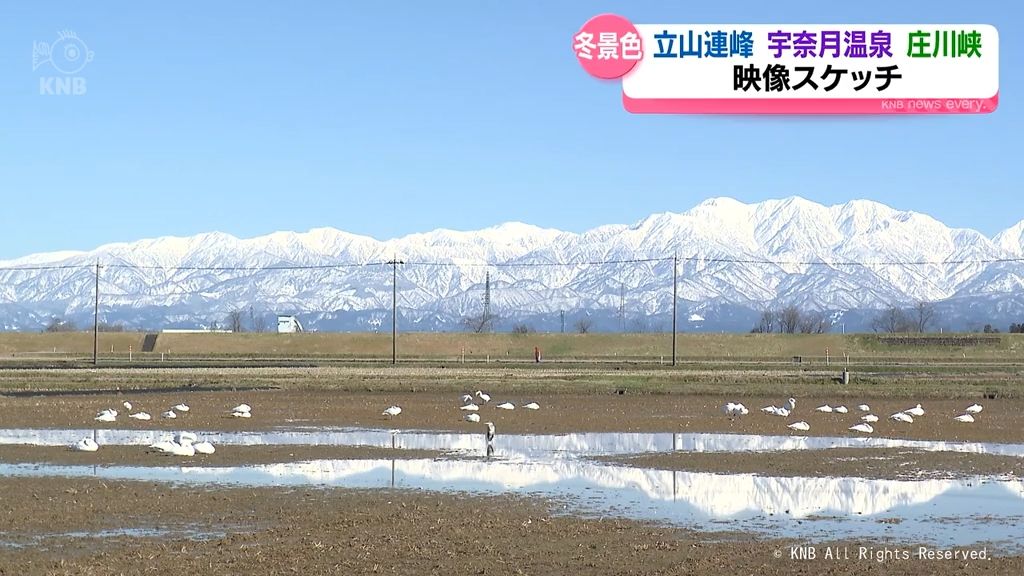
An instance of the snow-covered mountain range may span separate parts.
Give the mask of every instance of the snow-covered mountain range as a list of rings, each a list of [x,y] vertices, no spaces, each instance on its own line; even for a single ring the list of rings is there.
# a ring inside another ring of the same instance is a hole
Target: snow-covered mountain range
[[[132,328],[197,327],[221,323],[233,308],[260,315],[296,314],[309,330],[370,330],[390,322],[392,267],[383,263],[395,258],[406,262],[398,267],[398,316],[406,330],[459,330],[465,318],[481,313],[487,273],[496,331],[521,323],[540,330],[570,330],[576,318],[587,314],[597,330],[664,330],[671,326],[673,254],[680,256],[678,291],[681,330],[748,330],[763,308],[791,304],[822,311],[849,330],[863,329],[873,310],[925,300],[936,304],[936,327],[962,329],[989,322],[999,327],[1024,319],[1024,263],[1013,259],[1024,257],[1024,221],[990,238],[974,230],[951,228],[925,214],[899,211],[873,201],[859,200],[828,207],[798,197],[747,204],[728,198],[712,198],[683,213],[657,213],[631,225],[613,224],[574,234],[515,222],[471,232],[439,230],[383,241],[330,228],[315,229],[305,233],[281,232],[244,240],[218,232],[105,245],[87,252],[61,251],[0,262],[0,329],[38,330],[55,316],[91,323],[95,262],[101,263],[101,317],[107,322],[121,322]]]

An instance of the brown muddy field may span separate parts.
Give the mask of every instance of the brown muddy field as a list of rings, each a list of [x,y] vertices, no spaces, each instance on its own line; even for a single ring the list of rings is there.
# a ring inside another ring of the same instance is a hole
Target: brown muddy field
[[[558,514],[558,504],[520,497],[469,497],[416,492],[297,489],[192,489],[142,482],[104,482],[88,479],[0,479],[0,575],[192,574],[539,574],[712,574],[851,574],[1024,574],[1024,558],[995,556],[985,560],[883,559],[872,557],[883,545],[870,542],[821,542],[816,560],[791,560],[791,540],[755,540],[744,534],[685,531],[614,519],[578,518]],[[847,550],[848,560],[824,560],[822,548],[828,544]],[[912,554],[917,551],[908,544],[898,548]],[[869,551],[863,560],[857,555],[861,546]],[[125,529],[147,534],[126,536]]]
[[[784,404],[786,396],[742,398],[751,414],[731,421],[719,409],[730,397],[706,395],[522,394],[512,393],[496,395],[478,411],[483,421],[493,421],[500,433],[641,432],[718,432],[777,435],[795,435],[785,426],[800,419],[810,423],[810,431],[798,435],[839,436],[853,435],[847,428],[860,421],[855,406],[864,401],[880,419],[872,436],[932,440],[1001,442],[1024,442],[1024,399],[978,400],[985,407],[975,423],[964,424],[953,421],[973,400],[934,399],[921,402],[927,414],[910,424],[888,421],[889,415],[917,404],[903,399],[850,398],[843,401],[851,412],[845,415],[816,413],[813,408],[826,403],[837,404],[835,397],[797,398],[797,407],[789,418],[764,415],[757,410],[763,406]],[[423,392],[359,393],[309,389],[235,392],[133,393],[123,394],[32,396],[0,396],[0,428],[98,428],[174,430],[259,430],[283,425],[306,426],[339,426],[466,431],[483,430],[483,425],[464,422],[458,394]],[[121,404],[125,399],[133,403],[133,411],[144,410],[154,417],[150,422],[127,419]],[[541,410],[499,410],[494,405],[507,400],[517,404],[537,401]],[[192,409],[174,420],[160,418],[160,413],[183,401]],[[252,406],[252,419],[230,418],[229,409],[243,401]],[[114,423],[94,422],[94,415],[105,408],[117,408],[121,414]],[[403,412],[392,420],[380,414],[392,403],[403,407]]]
[[[1023,574],[1024,556],[1001,557],[992,549],[987,560],[857,559],[859,546],[883,549],[881,541],[813,542],[819,549],[829,544],[848,550],[851,560],[790,560],[791,541],[763,539],[745,533],[695,532],[624,520],[568,516],[561,502],[514,496],[503,497],[386,490],[190,487],[159,483],[85,479],[0,477],[0,575],[71,574],[725,574]],[[497,394],[479,413],[503,432],[719,432],[791,435],[785,424],[806,419],[812,430],[799,435],[851,436],[846,428],[859,420],[854,406],[864,400],[881,419],[873,436],[919,439],[1006,442],[1024,442],[1024,399],[978,401],[986,407],[973,425],[952,421],[973,400],[923,400],[927,414],[910,425],[888,422],[886,416],[916,403],[898,399],[844,399],[851,414],[819,414],[813,408],[836,398],[800,398],[790,419],[759,414],[760,406],[783,403],[787,396],[742,398],[752,414],[731,422],[718,409],[729,397],[708,395],[520,394]],[[0,396],[0,428],[99,428],[177,430],[261,430],[279,426],[326,426],[483,431],[482,425],[462,422],[458,394],[422,392],[341,392],[312,390],[105,394],[94,395]],[[939,477],[979,474],[1022,475],[1019,461],[995,456],[905,451],[841,449],[766,455],[661,454],[618,459],[632,465],[657,468],[807,476],[842,475],[884,478]],[[152,454],[140,447],[102,447],[98,453],[74,453],[65,449],[0,446],[0,462],[51,462],[69,464],[193,465],[230,466],[327,458],[436,457],[437,453],[373,448],[296,446],[220,447],[215,455],[184,459]],[[540,403],[541,410],[501,411],[493,406],[503,400]],[[126,400],[155,417],[147,423],[126,418],[121,403]],[[253,406],[252,419],[232,419],[226,412],[241,401]],[[192,409],[175,420],[160,419],[158,414],[181,401]],[[96,423],[92,417],[103,408],[116,408],[122,413],[114,423]],[[391,421],[380,414],[389,405],[400,404],[404,412]],[[915,551],[910,542],[887,547]],[[729,530],[729,524],[716,524],[708,530]]]

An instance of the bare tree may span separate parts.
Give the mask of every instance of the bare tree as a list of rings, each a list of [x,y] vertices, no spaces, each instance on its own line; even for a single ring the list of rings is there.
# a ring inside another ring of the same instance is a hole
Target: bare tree
[[[592,327],[592,320],[588,317],[582,317],[575,322],[574,326],[576,330],[579,334],[585,334],[589,332]]]
[[[244,331],[243,324],[243,312],[238,309],[233,309],[228,315],[225,320],[225,324],[227,325],[227,329],[236,333]]]
[[[800,314],[798,325],[799,332],[805,334],[820,334],[826,331],[828,324],[827,320],[822,312],[814,311],[809,312],[804,312]]]
[[[903,310],[895,306],[891,306],[884,310],[870,322],[872,330],[876,332],[893,333],[906,332],[910,330],[912,326]]]
[[[780,332],[791,334],[796,332],[799,326],[801,314],[799,309],[794,305],[789,305],[782,309],[778,316],[778,320]]]
[[[512,331],[513,334],[527,334],[535,332],[534,328],[524,323],[518,323],[513,326]]]
[[[935,312],[933,303],[922,301],[917,302],[913,310],[914,320],[916,331],[920,333],[926,332],[932,321]]]
[[[640,316],[635,318],[630,321],[629,331],[635,333],[644,333],[650,331],[648,320],[646,316]]]
[[[769,309],[765,309],[762,313],[757,324],[752,331],[756,333],[772,333],[776,324],[777,313],[773,310]]]
[[[78,329],[74,322],[72,321],[61,318],[53,317],[44,330],[46,332],[72,332]]]
[[[262,333],[266,331],[266,318],[262,315],[257,315],[252,318],[252,332]]]
[[[496,317],[492,314],[482,313],[477,315],[467,317],[463,319],[463,323],[467,328],[475,333],[491,332]]]

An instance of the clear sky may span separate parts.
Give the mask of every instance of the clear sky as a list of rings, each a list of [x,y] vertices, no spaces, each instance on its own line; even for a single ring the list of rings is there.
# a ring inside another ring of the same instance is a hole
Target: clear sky
[[[1012,2],[915,1],[697,2],[579,2],[470,0],[460,2],[110,1],[2,1],[0,16],[0,259],[58,249],[88,249],[103,243],[217,230],[246,238],[274,231],[330,226],[383,239],[436,228],[475,229],[513,220],[578,232],[605,223],[631,223],[653,212],[684,211],[709,196],[733,196],[745,202],[796,195],[831,205],[860,197],[930,214],[952,226],[971,227],[991,235],[1023,219],[1020,88],[1022,9]],[[633,116],[622,109],[619,84],[593,80],[576,64],[570,37],[588,18],[602,12],[616,12],[638,23],[990,23],[1000,29],[1000,106],[993,115],[824,118]],[[73,29],[96,55],[81,73],[88,90],[83,96],[40,96],[39,75],[30,65],[33,42],[53,42],[60,29]]]

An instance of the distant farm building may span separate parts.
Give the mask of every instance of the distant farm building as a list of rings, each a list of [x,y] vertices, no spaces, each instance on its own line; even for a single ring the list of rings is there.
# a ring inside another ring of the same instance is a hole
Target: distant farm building
[[[277,326],[277,333],[294,333],[303,331],[302,325],[295,316],[285,315],[279,315],[277,318],[278,321]]]

